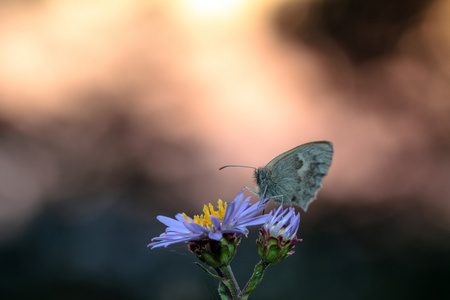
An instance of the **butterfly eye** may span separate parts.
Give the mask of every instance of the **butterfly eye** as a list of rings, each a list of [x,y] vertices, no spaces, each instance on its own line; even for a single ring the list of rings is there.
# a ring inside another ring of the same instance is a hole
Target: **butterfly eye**
[[[269,171],[262,171],[264,172],[260,172],[260,176],[259,176],[261,181],[266,180],[264,179],[268,178],[266,177],[272,173]]]

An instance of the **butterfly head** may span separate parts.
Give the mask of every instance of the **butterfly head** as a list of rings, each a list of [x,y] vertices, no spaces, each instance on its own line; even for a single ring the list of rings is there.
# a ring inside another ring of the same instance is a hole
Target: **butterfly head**
[[[255,176],[256,182],[259,187],[264,186],[269,179],[271,174],[271,171],[265,168],[259,168],[255,170]]]

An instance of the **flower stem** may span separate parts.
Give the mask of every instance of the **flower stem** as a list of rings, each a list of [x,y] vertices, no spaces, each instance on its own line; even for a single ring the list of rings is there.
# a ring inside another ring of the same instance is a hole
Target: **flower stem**
[[[238,296],[241,292],[237,282],[234,276],[231,268],[229,264],[226,265],[222,267],[220,267],[216,270],[217,272],[223,279],[221,283],[227,287],[230,293],[232,298],[230,299],[239,299]],[[219,293],[220,291],[220,286],[219,288]]]
[[[233,300],[230,290],[231,289],[228,289],[226,285],[222,282],[219,283],[218,291],[220,296],[222,300]]]
[[[252,276],[244,288],[241,293],[241,297],[238,299],[244,300],[248,299],[249,295],[253,292],[260,283],[263,277],[265,270],[270,264],[265,262],[261,260],[255,267],[254,271]]]

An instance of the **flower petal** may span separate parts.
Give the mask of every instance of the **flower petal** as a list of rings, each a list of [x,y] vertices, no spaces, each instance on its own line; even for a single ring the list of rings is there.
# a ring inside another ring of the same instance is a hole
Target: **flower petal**
[[[264,224],[267,220],[268,219],[268,215],[260,215],[262,216],[258,216],[239,223],[239,225],[244,226],[251,226]]]
[[[215,231],[219,231],[221,228],[220,219],[214,216],[210,216],[210,218],[214,227],[217,230]]]
[[[200,237],[201,236],[190,235],[188,236],[179,236],[178,238],[168,239],[162,239],[159,241],[150,243],[147,247],[151,247],[151,249],[158,247],[162,247],[162,246],[166,247],[172,244],[182,242],[191,241],[196,239]]]
[[[213,240],[217,240],[217,241],[221,240],[222,236],[222,232],[218,231],[214,232],[209,232],[208,237]]]
[[[187,229],[188,229],[194,233],[199,233],[208,234],[209,232],[209,230],[200,225],[196,223],[183,222]]]
[[[222,216],[213,214],[209,215],[209,219],[203,219],[202,223],[189,217],[184,214],[177,214],[174,219],[163,216],[158,216],[157,219],[167,226],[165,232],[158,237],[153,238],[151,243],[148,246],[152,248],[166,246],[180,242],[193,241],[204,238],[208,238],[212,240],[219,240],[223,237],[223,233],[234,233],[247,234],[249,231],[246,226],[265,224],[269,220],[273,221],[281,217],[272,213],[268,215],[256,216],[266,208],[268,199],[261,200],[254,204],[250,204],[251,197],[244,199],[244,192],[240,191],[236,196],[233,201],[228,204]]]
[[[157,219],[162,223],[167,226],[172,227],[181,227],[179,226],[183,224],[174,219],[164,216],[157,216]]]
[[[242,191],[240,192],[239,192],[232,202],[230,202],[227,206],[227,208],[222,222],[223,226],[225,224],[229,224],[231,223],[233,218],[240,207],[244,198],[244,192]]]

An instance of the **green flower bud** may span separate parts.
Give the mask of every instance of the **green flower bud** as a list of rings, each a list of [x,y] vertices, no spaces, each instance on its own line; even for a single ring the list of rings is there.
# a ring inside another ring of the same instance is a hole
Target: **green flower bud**
[[[207,265],[213,268],[219,268],[228,265],[231,261],[236,253],[237,247],[242,237],[238,237],[234,234],[224,234],[221,240],[219,241],[209,239],[205,239],[194,241],[189,242],[189,250],[193,253],[203,262]]]
[[[281,212],[281,207],[276,211],[271,212],[270,216],[267,221],[260,230],[260,235],[257,241],[258,253],[263,261],[270,264],[274,264],[295,253],[291,250],[295,247],[295,243],[302,240],[296,238],[295,234],[299,225],[300,216],[295,214],[295,210],[291,208]]]

